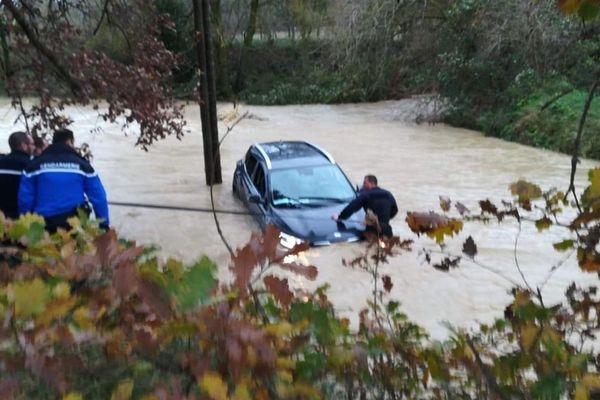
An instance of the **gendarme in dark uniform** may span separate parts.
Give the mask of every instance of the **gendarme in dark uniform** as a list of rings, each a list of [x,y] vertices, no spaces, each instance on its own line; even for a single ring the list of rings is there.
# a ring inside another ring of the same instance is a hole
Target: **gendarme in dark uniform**
[[[76,215],[78,208],[85,208],[87,199],[91,203],[97,218],[102,219],[100,226],[108,229],[109,221],[109,213],[107,199],[105,190],[98,175],[92,166],[73,149],[73,133],[67,129],[61,129],[54,133],[53,144],[43,151],[41,155],[28,163],[22,176],[19,193],[19,213],[33,212],[45,217],[47,229],[52,232],[59,228],[69,229],[67,219]]]
[[[11,153],[4,156],[0,156],[0,209],[8,218],[15,219],[19,217],[18,206],[18,191],[22,173],[31,158],[31,154],[34,148],[33,141],[30,135],[24,132],[15,132],[9,136],[9,145],[11,149]]]

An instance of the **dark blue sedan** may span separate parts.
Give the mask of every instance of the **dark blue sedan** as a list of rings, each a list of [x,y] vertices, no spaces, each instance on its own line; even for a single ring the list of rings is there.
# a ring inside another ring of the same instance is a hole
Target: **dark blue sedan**
[[[289,248],[302,241],[307,241],[313,246],[326,245],[336,242],[347,242],[359,240],[363,229],[364,212],[357,213],[348,221],[336,222],[331,219],[332,214],[338,214],[356,195],[356,190],[328,152],[311,143],[296,141],[279,141],[252,145],[246,153],[245,159],[238,161],[234,174],[233,191],[245,204],[263,229],[271,222],[281,230],[281,244]]]

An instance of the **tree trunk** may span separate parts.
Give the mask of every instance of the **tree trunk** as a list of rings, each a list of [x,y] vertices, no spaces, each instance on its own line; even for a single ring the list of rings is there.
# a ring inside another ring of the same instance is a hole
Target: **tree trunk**
[[[211,141],[214,160],[213,177],[212,183],[222,183],[222,175],[220,158],[218,122],[216,106],[217,102],[216,97],[216,92],[215,71],[213,46],[210,18],[210,9],[209,0],[202,0],[203,8],[203,14],[205,34],[205,42],[204,40],[206,55],[206,64],[209,98],[209,113],[211,124],[212,141]]]
[[[213,40],[215,52],[215,70],[216,86],[226,98],[230,100],[232,96],[231,86],[229,78],[229,67],[228,63],[227,50],[225,46],[221,9],[221,0],[211,0],[211,8],[212,24],[215,36]]]
[[[258,16],[259,0],[251,0],[249,18],[247,28],[245,32],[244,39],[244,47],[250,47],[252,44],[253,38],[256,31],[257,17]]]
[[[205,169],[205,176],[207,185],[211,185],[222,182],[220,161],[218,143],[218,130],[216,114],[216,102],[213,64],[211,46],[210,23],[208,15],[208,0],[193,0],[195,43],[198,65],[199,93],[201,97],[200,108],[203,138]]]
[[[252,44],[254,35],[256,31],[256,27],[259,4],[259,0],[251,0],[249,18],[247,27],[244,33],[244,41],[241,49],[234,88],[236,94],[243,90],[245,78],[244,70],[246,59],[246,54],[247,50]]]

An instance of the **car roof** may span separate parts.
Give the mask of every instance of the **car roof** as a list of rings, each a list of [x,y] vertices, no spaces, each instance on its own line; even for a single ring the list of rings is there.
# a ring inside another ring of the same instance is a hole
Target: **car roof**
[[[279,141],[273,142],[258,143],[253,145],[259,152],[265,160],[269,169],[288,168],[302,166],[311,166],[329,164],[335,164],[335,161],[329,153],[316,145],[305,141]]]

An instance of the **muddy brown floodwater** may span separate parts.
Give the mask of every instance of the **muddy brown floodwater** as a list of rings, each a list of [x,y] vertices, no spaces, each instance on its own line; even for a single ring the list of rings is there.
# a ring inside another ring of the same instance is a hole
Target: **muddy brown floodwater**
[[[563,190],[568,186],[570,163],[568,156],[489,138],[477,132],[441,125],[417,125],[409,121],[416,103],[408,100],[367,104],[264,107],[244,106],[237,112],[249,112],[251,117],[242,121],[223,143],[221,155],[224,183],[214,189],[217,208],[243,211],[243,205],[232,196],[231,181],[235,165],[252,143],[279,140],[310,140],[328,150],[353,182],[359,183],[367,172],[377,175],[382,187],[394,192],[401,212],[392,222],[393,230],[403,238],[413,238],[404,220],[407,211],[439,210],[439,195],[463,202],[467,207],[476,208],[478,200],[487,198],[497,202],[510,197],[508,185],[520,178],[536,182],[544,188],[557,187]],[[210,207],[209,191],[204,182],[203,155],[199,113],[196,106],[188,106],[186,115],[190,132],[180,141],[170,138],[157,144],[147,153],[135,147],[135,131],[126,135],[117,127],[99,120],[91,108],[71,107],[67,111],[72,118],[77,142],[89,142],[94,155],[94,164],[104,183],[111,201],[134,202],[196,207]],[[443,321],[466,328],[501,315],[509,298],[510,283],[499,275],[469,263],[447,273],[437,271],[424,263],[417,249],[433,243],[423,238],[417,240],[412,253],[393,258],[381,271],[391,276],[394,284],[391,296],[401,302],[404,311],[435,338],[448,337]],[[190,262],[206,254],[219,265],[221,279],[228,279],[228,253],[218,238],[212,214],[112,206],[110,210],[112,223],[122,235],[142,243],[160,244],[160,256],[175,256]],[[342,267],[342,258],[348,259],[360,253],[365,244],[353,243],[312,249],[305,255],[320,271],[315,283],[296,277],[289,277],[295,287],[311,289],[326,283],[330,285],[329,296],[340,312],[356,323],[358,313],[372,292],[372,282],[366,273]],[[459,252],[462,240],[471,234],[478,245],[480,261],[514,281],[523,282],[515,266],[514,249],[517,226],[511,223],[467,226],[460,239],[448,242],[450,251]],[[518,261],[529,283],[535,287],[544,281],[550,268],[565,255],[555,253],[551,245],[565,237],[566,233],[554,228],[541,237],[532,226],[524,226],[518,244]],[[598,282],[593,275],[580,272],[573,256],[550,279],[542,291],[548,303],[559,300],[570,282],[589,283]],[[224,233],[234,247],[242,245],[258,227],[251,216],[221,215],[219,219]],[[16,113],[5,99],[0,104],[0,151],[7,151],[7,135],[15,129]],[[582,161],[577,178],[579,192],[584,188],[587,170],[597,164],[591,161]],[[227,118],[235,116],[229,104],[222,104],[219,112]],[[222,121],[221,134],[230,122]]]

